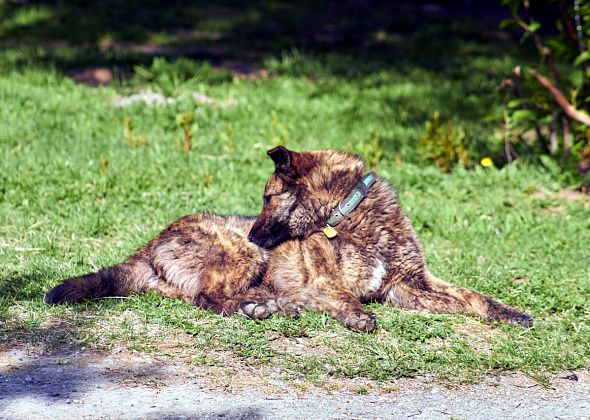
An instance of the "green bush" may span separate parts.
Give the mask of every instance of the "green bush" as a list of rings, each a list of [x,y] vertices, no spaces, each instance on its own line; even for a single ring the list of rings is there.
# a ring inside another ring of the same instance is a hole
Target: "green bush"
[[[464,130],[460,127],[456,127],[450,122],[442,123],[439,112],[435,112],[431,120],[425,123],[425,133],[421,135],[418,144],[420,153],[424,159],[429,160],[433,163],[441,170],[448,173],[456,164],[461,164],[466,168],[472,167],[469,158],[469,154],[464,144],[465,136]]]
[[[134,67],[135,77],[135,82],[142,84],[153,83],[166,94],[174,94],[182,83],[191,80],[213,85],[229,81],[232,77],[229,71],[222,69],[214,69],[208,62],[199,62],[185,58],[179,58],[173,61],[170,61],[162,57],[155,58],[150,66],[138,65]]]
[[[504,80],[501,87],[502,109],[498,116],[503,122],[502,138],[505,144],[505,152],[508,161],[523,154],[549,155],[558,160],[563,170],[574,175],[578,182],[582,178],[582,188],[590,182],[590,116],[584,111],[590,103],[590,5],[579,1],[550,0],[538,1],[533,4],[527,0],[503,0],[504,4],[510,9],[513,17],[502,22],[501,27],[516,26],[522,33],[521,42],[529,43],[535,47],[540,57],[539,65],[523,69],[519,66],[514,68],[510,77]],[[542,27],[537,15],[553,22],[549,27]]]

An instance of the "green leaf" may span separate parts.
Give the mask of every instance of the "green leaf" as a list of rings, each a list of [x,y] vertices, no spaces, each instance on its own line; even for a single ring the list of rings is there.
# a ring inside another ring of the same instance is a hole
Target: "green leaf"
[[[513,99],[508,102],[507,105],[508,108],[513,109],[518,107],[525,103],[526,101],[522,99]]]
[[[584,51],[576,57],[573,64],[576,66],[577,66],[590,59],[590,51]]]
[[[515,19],[511,18],[507,18],[505,19],[504,19],[500,22],[499,27],[501,29],[505,29],[511,26],[517,25]]]
[[[539,22],[533,21],[528,25],[529,29],[530,32],[533,33],[537,31],[541,28],[541,24]]]
[[[535,115],[532,111],[528,110],[517,110],[511,115],[511,119],[513,123],[517,123],[525,121],[530,121],[535,119]]]
[[[580,86],[583,83],[584,79],[583,71],[580,69],[576,71],[574,71],[570,74],[568,78],[572,85],[578,87],[576,86]]]
[[[510,9],[513,14],[515,14],[517,13],[519,8],[521,5],[522,1],[520,0],[503,0],[502,3],[502,4],[506,6]]]
[[[529,38],[531,33],[525,31],[519,41],[521,44],[524,43],[525,40]]]
[[[490,122],[501,121],[502,121],[504,116],[503,112],[503,108],[499,107],[491,107],[494,108],[490,110],[484,117],[484,121]]]
[[[549,125],[551,122],[553,118],[551,114],[549,114],[541,118],[537,119],[537,123],[540,125]]]

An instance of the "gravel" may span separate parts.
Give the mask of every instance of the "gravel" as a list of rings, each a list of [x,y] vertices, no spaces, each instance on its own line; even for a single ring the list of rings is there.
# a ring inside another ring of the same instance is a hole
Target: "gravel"
[[[331,392],[314,387],[306,393],[281,381],[271,391],[263,385],[254,387],[255,381],[243,381],[247,386],[229,387],[227,381],[239,382],[242,376],[254,375],[253,369],[247,369],[235,377],[216,382],[198,367],[159,361],[151,356],[105,355],[81,351],[63,355],[37,356],[23,350],[11,350],[0,353],[0,418],[14,419],[75,418],[120,418],[175,419],[179,418],[232,419],[268,418],[287,419],[312,418],[397,418],[430,419],[467,418],[471,419],[508,418],[590,418],[590,372],[565,373],[556,376],[549,387],[545,388],[531,380],[519,375],[486,378],[481,384],[449,389],[426,379],[403,379],[393,383],[398,390],[386,393],[371,390],[362,396],[347,388]]]

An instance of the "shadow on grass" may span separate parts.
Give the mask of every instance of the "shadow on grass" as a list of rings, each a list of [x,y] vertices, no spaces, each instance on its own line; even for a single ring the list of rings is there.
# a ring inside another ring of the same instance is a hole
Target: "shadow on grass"
[[[84,342],[77,337],[76,329],[74,325],[62,320],[48,327],[28,328],[24,325],[17,325],[11,321],[7,322],[2,326],[4,331],[0,340],[0,348],[2,348],[2,360],[0,388],[0,402],[31,395],[46,398],[67,398],[82,389],[80,383],[89,377],[89,373],[69,362],[78,358],[84,349]]]
[[[130,364],[123,359],[120,364],[117,355],[111,358],[87,349],[84,339],[79,336],[77,325],[65,320],[54,320],[48,325],[35,328],[28,328],[24,325],[16,325],[0,324],[3,331],[0,346],[2,353],[0,357],[0,406],[20,398],[31,396],[48,400],[55,403],[63,403],[65,399],[80,397],[87,391],[103,383],[121,383],[150,385],[159,381],[162,371],[161,366],[138,362]]]
[[[440,1],[436,2],[335,0],[295,2],[259,0],[249,2],[172,0],[168,2],[107,0],[92,2],[76,1],[39,0],[27,2],[5,2],[0,5],[0,41],[7,47],[34,47],[21,55],[15,53],[8,61],[18,64],[37,61],[42,65],[53,65],[62,70],[93,65],[119,67],[123,73],[139,63],[148,64],[153,56],[188,57],[231,68],[238,72],[249,72],[259,66],[269,57],[280,57],[286,51],[303,51],[312,56],[318,56],[326,72],[347,75],[371,71],[384,65],[409,65],[435,69],[455,65],[472,54],[476,44],[493,43],[513,44],[497,28],[498,22],[507,15],[506,9],[496,1]],[[336,52],[337,58],[325,57]]]
[[[56,285],[59,281],[50,279],[61,279],[62,277],[56,272],[34,271],[24,273],[14,272],[0,275],[0,297],[5,298],[9,298],[12,300],[34,300],[43,299],[44,295],[51,287],[50,285]]]
[[[139,402],[131,405],[134,413],[149,418],[218,418],[227,417],[243,419],[262,418],[258,408],[251,406],[231,408],[219,407],[209,410],[197,405],[189,411],[177,407],[179,395],[163,387],[162,378],[170,371],[166,366],[124,355],[107,355],[88,350],[84,341],[80,339],[75,325],[63,320],[53,322],[50,326],[33,329],[15,329],[8,334],[0,333],[0,410],[9,416],[17,411],[19,416],[38,415],[40,410],[50,414],[52,409],[69,411],[68,404],[75,402],[76,409],[91,410],[97,415],[108,413],[107,417],[119,415],[128,408],[130,398]],[[190,388],[198,394],[200,388],[194,385]],[[149,397],[149,406],[140,402]],[[150,391],[150,388],[158,388],[158,392]],[[138,390],[134,395],[133,387]],[[0,321],[0,332],[3,327]]]
[[[50,288],[48,279],[60,278],[59,273],[34,269],[26,274],[19,272],[10,272],[0,276],[0,378],[0,405],[28,396],[43,398],[57,403],[64,399],[73,397],[98,383],[111,381],[120,382],[128,381],[147,382],[160,375],[160,369],[156,366],[139,366],[128,369],[116,369],[115,361],[111,361],[112,367],[105,360],[105,356],[89,351],[86,339],[80,332],[80,325],[92,321],[82,317],[75,321],[61,317],[46,317],[42,314],[37,315],[31,311],[28,305],[40,305],[45,293]],[[30,301],[21,307],[20,302]]]

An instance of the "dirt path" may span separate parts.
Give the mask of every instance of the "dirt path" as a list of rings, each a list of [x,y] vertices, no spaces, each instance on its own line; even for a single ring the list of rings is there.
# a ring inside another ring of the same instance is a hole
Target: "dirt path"
[[[38,357],[22,350],[12,350],[0,354],[0,418],[262,418],[451,418],[590,418],[590,374],[586,372],[576,374],[577,380],[556,377],[547,389],[521,376],[489,378],[479,385],[450,389],[422,380],[403,379],[390,384],[389,388],[358,395],[348,383],[331,393],[314,387],[304,392],[300,388],[276,379],[270,387],[262,379],[269,374],[253,368],[237,375],[224,374],[212,376],[208,368],[164,362],[154,357],[128,354],[104,355],[82,349],[68,354]]]

